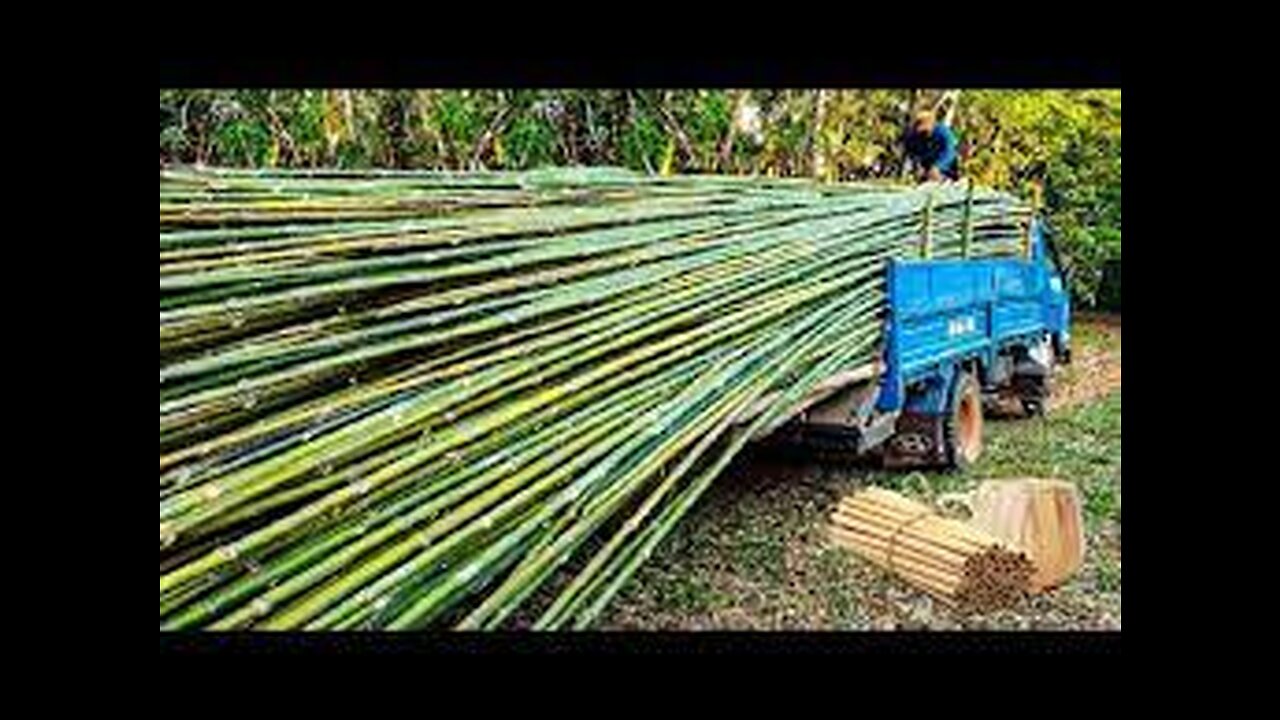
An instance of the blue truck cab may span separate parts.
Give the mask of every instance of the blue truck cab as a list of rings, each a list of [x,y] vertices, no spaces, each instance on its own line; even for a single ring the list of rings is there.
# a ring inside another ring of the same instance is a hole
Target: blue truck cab
[[[1068,290],[1047,243],[1041,221],[1031,221],[1020,256],[953,260],[890,260],[887,269],[887,312],[881,373],[861,392],[845,393],[842,399],[805,419],[803,435],[862,454],[876,450],[890,467],[921,465],[962,467],[976,460],[982,449],[983,412],[1001,404],[1018,403],[1027,414],[1042,414],[1055,364],[1070,362],[1070,306]]]

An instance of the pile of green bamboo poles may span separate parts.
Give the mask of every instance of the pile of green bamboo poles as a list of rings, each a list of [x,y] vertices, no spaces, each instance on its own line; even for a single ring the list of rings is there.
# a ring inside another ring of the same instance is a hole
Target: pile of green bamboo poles
[[[160,437],[161,628],[291,629],[587,627],[747,440],[782,417],[823,379],[874,360],[882,330],[884,262],[891,257],[972,257],[1021,252],[1028,209],[1009,195],[953,184],[913,188],[716,177],[651,178],[608,167],[515,173],[175,170],[161,172]],[[766,398],[768,410],[743,419]]]

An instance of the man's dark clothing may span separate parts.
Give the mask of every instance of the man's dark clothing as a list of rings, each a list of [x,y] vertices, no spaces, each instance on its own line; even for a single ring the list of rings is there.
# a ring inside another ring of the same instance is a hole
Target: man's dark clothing
[[[927,134],[912,130],[905,139],[905,144],[908,155],[920,169],[926,170],[935,166],[943,176],[957,180],[959,176],[957,141],[950,127],[940,122],[935,124],[933,131]]]

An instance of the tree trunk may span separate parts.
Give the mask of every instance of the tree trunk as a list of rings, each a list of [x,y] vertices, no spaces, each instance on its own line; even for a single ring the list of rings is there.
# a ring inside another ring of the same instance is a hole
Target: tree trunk
[[[579,156],[578,140],[579,124],[577,114],[579,106],[578,98],[571,92],[566,92],[563,98],[563,134],[565,141],[565,152],[567,161],[571,165],[576,165],[580,163]]]
[[[913,117],[920,95],[920,89],[911,89],[909,94],[903,121],[901,134],[903,138],[910,132]],[[900,181],[906,181],[909,169],[909,161],[905,146],[900,140],[899,145],[899,164],[898,173]]]
[[[496,136],[504,127],[510,114],[510,105],[506,103],[503,93],[499,90],[498,97],[501,106],[477,143],[471,155],[470,163],[471,169],[477,169],[486,150]]]
[[[739,119],[750,96],[750,89],[737,90],[729,126],[724,139],[720,145],[718,155],[716,167],[717,171],[722,172],[731,160],[733,145],[738,128]]]
[[[664,126],[672,134],[681,150],[686,155],[686,162],[696,167],[698,163],[697,154],[683,129],[679,125],[674,115],[669,108],[670,97],[672,93],[668,90],[663,92],[662,98],[654,104]]]
[[[379,109],[379,119],[387,134],[386,162],[389,167],[401,168],[407,166],[408,146],[409,139],[406,118],[408,103],[407,91],[393,90],[387,93]]]
[[[825,120],[830,91],[826,90],[819,90],[815,99],[814,116],[808,133],[807,146],[809,153],[809,173],[812,177],[819,178],[824,177],[826,171],[825,156],[821,141],[822,125]]]

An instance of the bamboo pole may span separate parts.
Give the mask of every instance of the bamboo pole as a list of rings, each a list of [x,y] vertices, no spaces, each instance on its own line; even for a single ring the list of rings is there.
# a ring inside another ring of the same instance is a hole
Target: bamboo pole
[[[933,219],[935,200],[935,194],[932,189],[928,193],[924,212],[921,255],[923,259],[930,259],[933,255]]]

